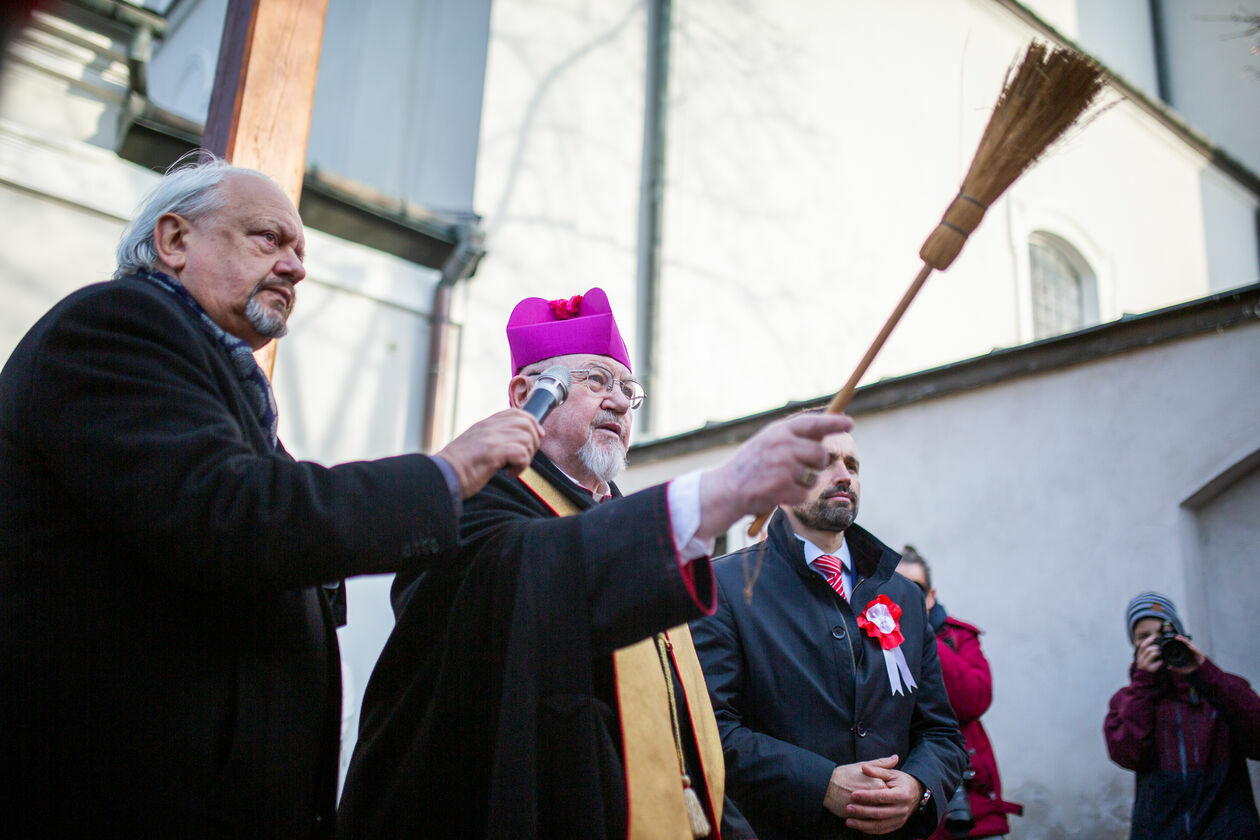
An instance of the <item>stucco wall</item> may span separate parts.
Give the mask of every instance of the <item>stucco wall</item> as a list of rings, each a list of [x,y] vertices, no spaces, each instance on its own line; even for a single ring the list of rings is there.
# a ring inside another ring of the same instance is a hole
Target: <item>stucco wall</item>
[[[524,296],[567,297],[597,285],[609,292],[624,336],[634,336],[635,259],[643,112],[644,14],[641,2],[593,2],[574,0],[544,4],[510,1],[493,3],[476,187],[475,209],[484,217],[489,253],[474,279],[457,290],[456,313],[470,338],[461,349],[456,429],[507,405],[506,382],[510,372],[504,329],[511,307]]]
[[[1253,51],[1258,37],[1248,34],[1249,22],[1239,19],[1260,14],[1257,4],[1235,0],[1118,0],[1020,0],[1027,7],[1153,98],[1159,97],[1155,27],[1151,6],[1157,7],[1163,34],[1168,103],[1201,133],[1255,171],[1260,171],[1260,64]]]
[[[1234,0],[1161,0],[1168,31],[1170,103],[1208,136],[1255,171],[1260,171],[1260,61],[1251,49],[1258,43],[1255,35],[1247,35],[1248,23],[1230,19],[1258,14],[1260,10],[1256,3]]]
[[[1028,840],[1125,837],[1132,775],[1108,762],[1100,730],[1110,695],[1127,681],[1129,652],[1122,613],[1129,598],[1146,588],[1163,591],[1178,603],[1189,628],[1223,667],[1260,683],[1260,654],[1249,643],[1256,585],[1255,511],[1260,504],[1259,472],[1239,476],[1203,520],[1226,548],[1210,555],[1220,572],[1204,578],[1203,536],[1183,539],[1183,501],[1242,455],[1260,450],[1260,391],[1255,388],[1255,371],[1260,368],[1260,324],[1150,347],[1058,371],[854,418],[863,474],[860,522],[896,549],[910,541],[930,560],[939,597],[953,613],[980,626],[994,676],[994,703],[984,720],[996,749],[1009,797],[1028,806],[1017,835]],[[635,487],[718,458],[715,453],[683,463],[654,463],[640,475],[633,467],[622,486]]]

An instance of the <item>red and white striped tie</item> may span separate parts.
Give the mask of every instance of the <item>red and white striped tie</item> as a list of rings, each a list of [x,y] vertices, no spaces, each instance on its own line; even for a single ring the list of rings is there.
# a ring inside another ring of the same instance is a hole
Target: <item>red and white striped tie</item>
[[[824,573],[828,584],[837,592],[842,599],[846,598],[842,573],[842,562],[833,555],[822,554],[811,563]]]

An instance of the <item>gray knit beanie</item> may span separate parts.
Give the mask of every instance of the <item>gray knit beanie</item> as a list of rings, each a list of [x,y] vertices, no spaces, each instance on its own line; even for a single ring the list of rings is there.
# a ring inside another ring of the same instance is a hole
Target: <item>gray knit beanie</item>
[[[1145,592],[1138,595],[1131,600],[1126,610],[1126,624],[1130,641],[1132,640],[1134,627],[1140,619],[1151,617],[1169,621],[1178,635],[1185,635],[1184,627],[1172,601],[1164,595],[1154,592]]]

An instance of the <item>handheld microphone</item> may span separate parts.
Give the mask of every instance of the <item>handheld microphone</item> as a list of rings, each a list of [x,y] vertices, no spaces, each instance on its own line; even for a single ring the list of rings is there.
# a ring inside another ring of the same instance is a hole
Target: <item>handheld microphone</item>
[[[571,372],[564,365],[552,365],[540,374],[534,387],[522,408],[525,411],[535,417],[541,425],[552,410],[560,405],[567,399],[572,383]]]

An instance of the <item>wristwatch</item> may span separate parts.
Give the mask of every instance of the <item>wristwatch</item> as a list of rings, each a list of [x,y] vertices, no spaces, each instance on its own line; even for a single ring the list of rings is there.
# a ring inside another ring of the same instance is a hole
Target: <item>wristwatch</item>
[[[931,800],[932,796],[931,790],[925,787],[924,793],[919,802],[916,813],[925,813]]]

